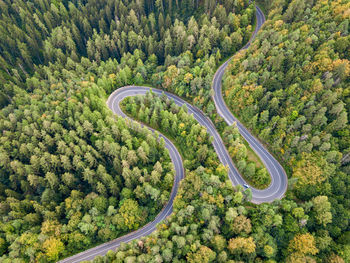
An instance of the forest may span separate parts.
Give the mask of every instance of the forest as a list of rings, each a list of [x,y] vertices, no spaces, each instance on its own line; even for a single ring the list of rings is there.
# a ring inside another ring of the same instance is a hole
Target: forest
[[[113,115],[106,105],[107,96],[116,89],[126,85],[148,85],[174,93],[199,108],[213,121],[239,171],[253,186],[265,188],[271,180],[261,160],[253,154],[235,126],[227,126],[217,112],[212,99],[211,85],[217,66],[234,54],[224,76],[223,87],[224,98],[232,113],[258,137],[283,165],[288,174],[288,190],[282,200],[257,205],[250,202],[252,193],[240,186],[233,187],[211,144],[211,139],[206,130],[182,107],[176,106],[171,100],[149,93],[145,96],[130,97],[123,101],[122,107],[129,116],[161,132],[174,142],[183,158],[185,173],[174,202],[172,215],[160,224],[153,234],[120,246],[117,250],[95,258],[94,262],[303,262],[341,263],[350,261],[350,126],[350,40],[349,31],[350,1],[262,0],[258,2],[265,12],[267,20],[249,49],[236,53],[249,39],[255,27],[255,2],[246,0],[165,0],[121,0],[28,0],[0,0],[0,262],[53,262],[129,233],[152,221],[169,199],[175,174],[173,165],[163,141],[146,128],[132,127],[122,118]]]

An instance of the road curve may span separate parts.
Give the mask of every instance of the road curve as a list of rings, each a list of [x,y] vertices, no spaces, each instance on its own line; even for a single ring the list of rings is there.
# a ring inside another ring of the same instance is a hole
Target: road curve
[[[283,197],[287,187],[287,177],[282,167],[257,139],[254,138],[250,133],[230,112],[223,99],[221,91],[221,83],[224,71],[230,60],[229,58],[217,71],[213,80],[213,87],[215,94],[213,97],[219,115],[223,117],[228,124],[231,125],[236,122],[239,130],[244,138],[247,140],[251,147],[259,156],[267,168],[271,176],[271,184],[267,189],[261,190],[252,188],[252,202],[256,203],[271,202],[276,199]],[[172,213],[173,202],[177,192],[180,180],[184,178],[184,170],[181,157],[173,143],[163,135],[158,135],[165,140],[165,146],[168,150],[176,173],[170,198],[167,204],[152,222],[133,232],[111,241],[87,250],[68,258],[64,259],[58,262],[65,263],[75,263],[94,259],[97,255],[104,255],[110,250],[115,250],[122,243],[126,243],[152,233],[158,224]],[[245,182],[234,165],[230,156],[228,153],[220,136],[211,120],[205,116],[203,112],[175,95],[158,89],[152,89],[153,93],[159,96],[163,93],[175,102],[179,106],[186,104],[188,111],[202,126],[206,127],[207,131],[213,138],[212,143],[220,161],[230,169],[228,175],[233,185],[243,185]],[[107,101],[107,105],[114,113],[130,120],[120,108],[120,102],[126,97],[146,94],[152,88],[140,86],[127,86],[118,89],[111,94]],[[256,13],[257,21],[256,28],[251,39],[242,49],[248,48],[251,42],[264,22],[265,18],[261,10],[256,5]]]
[[[172,142],[162,134],[158,133],[159,137],[164,139],[166,148],[168,149],[170,157],[174,167],[175,173],[174,181],[169,200],[165,206],[152,222],[149,223],[137,230],[111,241],[87,250],[75,255],[59,261],[61,263],[77,263],[83,261],[93,260],[97,255],[105,255],[110,250],[115,250],[122,243],[126,243],[150,234],[156,230],[157,224],[167,218],[172,212],[174,198],[176,196],[180,181],[184,178],[184,171],[182,159],[178,151]],[[131,125],[141,125],[134,122],[128,117],[124,113],[121,109],[119,104],[126,96],[125,90],[128,88],[124,87],[113,92],[109,97],[107,101],[108,107],[116,114],[127,119],[131,120]],[[130,90],[128,92],[129,96],[133,96],[139,94],[144,94],[147,92],[141,93]],[[152,128],[146,127],[154,132],[155,132]]]
[[[231,58],[220,66],[213,78],[212,87],[214,91],[213,99],[218,113],[226,122],[229,125],[236,124],[241,134],[249,144],[251,148],[255,151],[263,162],[271,177],[271,183],[268,188],[261,190],[256,189],[252,187],[253,201],[257,203],[266,202],[270,202],[275,199],[282,198],[287,188],[288,179],[283,168],[279,163],[265,148],[239,121],[237,118],[235,118],[226,105],[222,95],[222,80],[225,70],[231,59]],[[251,42],[255,37],[258,31],[265,21],[265,17],[260,8],[256,5],[256,18],[257,18],[255,30],[250,40],[241,50],[247,49],[250,46]],[[232,171],[237,179],[237,183],[241,184],[245,183],[243,178],[239,175],[238,170],[230,167],[230,172]]]

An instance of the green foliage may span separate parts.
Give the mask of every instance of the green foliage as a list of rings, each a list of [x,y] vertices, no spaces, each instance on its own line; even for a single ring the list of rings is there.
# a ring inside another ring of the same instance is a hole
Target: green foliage
[[[148,83],[179,95],[204,111],[225,134],[224,139],[240,171],[258,185],[268,184],[268,173],[252,157],[237,133],[223,125],[210,98],[212,77],[221,58],[231,55],[248,41],[254,20],[254,3],[247,0],[197,1],[116,1],[112,0],[62,1],[37,0],[33,1],[0,1],[0,108],[0,261],[48,262],[53,261],[117,237],[141,226],[154,217],[167,201],[175,174],[167,151],[147,129],[131,129],[122,118],[113,118],[105,103],[106,96],[116,88],[124,85]],[[130,99],[124,108],[129,114],[163,132],[174,141],[183,155],[186,174],[174,203],[174,214],[160,225],[158,231],[140,241],[125,245],[95,262],[237,262],[345,262],[350,261],[349,244],[350,155],[349,108],[350,103],[349,68],[348,1],[291,1],[264,1],[265,9],[270,11],[268,20],[249,50],[234,56],[224,80],[224,95],[233,112],[266,143],[270,148],[292,171],[294,183],[284,199],[270,204],[253,205],[249,203],[251,191],[232,187],[225,168],[220,164],[206,132],[186,111],[165,98],[145,97]]]
[[[4,107],[0,115],[1,138],[0,155],[0,211],[2,228],[0,232],[1,250],[6,252],[4,259],[20,258],[26,261],[53,261],[99,242],[110,240],[142,225],[155,216],[166,202],[172,187],[174,172],[167,152],[147,130],[141,129],[131,130],[122,119],[114,119],[104,105],[105,96],[117,87],[132,84],[141,84],[146,81],[161,86],[168,68],[178,68],[182,83],[186,82],[188,95],[191,85],[202,92],[201,98],[210,91],[209,78],[203,81],[202,76],[211,72],[208,56],[212,55],[219,59],[219,54],[225,38],[238,40],[225,43],[225,55],[242,46],[242,38],[250,34],[250,28],[240,25],[253,20],[252,6],[245,2],[228,1],[215,3],[211,0],[204,3],[184,1],[152,2],[93,1],[6,1],[0,2],[2,14],[0,21],[0,62],[0,106]],[[208,162],[219,163],[213,151],[205,143],[195,149],[200,152],[196,160],[192,160],[186,165],[193,168]],[[43,226],[54,220],[56,231],[48,231],[42,239]],[[157,124],[160,117],[153,109],[148,117],[153,125]],[[202,138],[209,144],[208,137],[200,128]],[[195,71],[190,74],[191,64],[195,65]],[[191,132],[190,126],[182,131]],[[193,137],[200,131],[194,130]]]
[[[53,261],[99,242],[110,240],[139,227],[155,216],[164,205],[171,190],[174,174],[173,167],[168,153],[151,132],[146,129],[130,129],[123,119],[118,118],[114,119],[110,111],[105,108],[105,93],[102,87],[114,82],[114,76],[108,74],[108,70],[120,66],[124,69],[128,65],[120,65],[115,61],[110,61],[97,68],[95,72],[104,72],[98,87],[94,81],[95,73],[84,73],[85,69],[66,72],[57,79],[54,75],[54,66],[43,68],[45,74],[51,75],[50,81],[46,81],[37,73],[27,81],[27,85],[35,81],[39,85],[31,94],[22,93],[14,96],[12,104],[1,111],[0,126],[2,131],[0,151],[1,155],[0,173],[1,197],[1,213],[0,247],[10,259],[14,257],[37,261]],[[84,61],[86,68],[94,66],[91,62]],[[82,67],[80,63],[74,63],[74,67]],[[157,181],[151,178],[156,173]]]
[[[347,1],[319,2],[292,0],[294,1],[264,1],[265,9],[270,11],[269,18],[249,50],[235,55],[224,77],[224,91],[226,102],[243,123],[253,130],[285,164],[291,171],[293,184],[289,187],[294,190],[290,197],[296,197],[304,205],[304,210],[293,209],[295,216],[308,217],[308,223],[299,219],[299,224],[305,224],[309,232],[322,231],[328,233],[316,238],[316,244],[320,250],[317,256],[320,262],[348,260],[344,254],[340,257],[339,248],[346,250],[342,245],[337,244],[342,231],[348,231],[350,225],[343,218],[349,218],[349,179],[344,177],[344,173],[349,174],[349,135],[348,131],[350,127],[348,121],[350,109],[348,88],[350,84],[349,44],[345,49],[344,44],[349,42],[347,14],[349,6]],[[312,260],[312,255],[288,252],[288,261],[295,262]],[[299,227],[297,222],[288,216],[284,222],[290,232],[297,232]],[[246,169],[247,165],[241,162],[242,169]],[[332,250],[334,255],[330,256]]]
[[[263,164],[256,154],[252,150],[244,140],[244,139],[240,134],[237,127],[234,125],[230,126],[225,126],[225,127],[222,133],[222,137],[225,144],[231,157],[242,176],[254,187],[261,189],[265,188],[271,183],[271,178]]]
[[[2,51],[0,57],[0,85],[6,92],[7,96],[12,97],[16,92],[11,85],[5,85],[8,79],[31,92],[35,86],[24,86],[25,79],[33,73],[36,65],[46,65],[56,62],[62,64],[80,61],[82,57],[86,57],[99,63],[110,58],[121,60],[125,53],[132,53],[137,49],[143,51],[147,57],[156,56],[159,63],[165,62],[167,67],[170,56],[177,56],[188,50],[193,54],[198,54],[198,58],[205,56],[222,47],[225,38],[234,40],[229,44],[225,43],[225,49],[228,54],[235,51],[241,45],[242,37],[248,37],[251,30],[247,27],[253,19],[253,6],[244,1],[223,0],[219,1],[207,0],[203,2],[183,0],[129,2],[112,0],[66,1],[54,4],[47,0],[34,1],[6,0],[1,2],[2,17],[0,23],[0,47]],[[142,82],[153,69],[142,66],[137,59],[133,62],[139,64],[135,79],[136,84]],[[131,84],[126,81],[131,76],[126,68],[121,73],[121,85]]]
[[[151,126],[151,127],[160,131],[174,140],[180,149],[183,156],[187,161],[184,162],[185,168],[190,169],[194,169],[199,166],[210,167],[214,165],[218,166],[219,162],[214,150],[211,145],[209,136],[206,131],[206,129],[198,124],[194,117],[188,114],[186,107],[178,107],[174,102],[169,100],[166,96],[159,97],[151,92],[144,96],[128,97],[121,103],[126,112],[132,117]],[[197,143],[193,143],[193,141],[197,141]]]

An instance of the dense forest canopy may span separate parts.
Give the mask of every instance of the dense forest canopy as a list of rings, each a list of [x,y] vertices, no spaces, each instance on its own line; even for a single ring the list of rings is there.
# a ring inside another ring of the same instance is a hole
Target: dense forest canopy
[[[113,0],[93,1],[50,1],[46,0],[24,1],[19,0],[13,1],[1,1],[0,40],[0,74],[1,86],[5,86],[4,94],[10,96],[14,93],[5,80],[11,80],[20,86],[28,90],[23,84],[26,78],[34,72],[38,65],[53,63],[65,64],[70,60],[77,62],[84,56],[97,62],[111,58],[121,59],[124,53],[132,52],[136,49],[144,52],[146,56],[155,55],[161,65],[168,56],[178,55],[185,51],[189,50],[198,57],[202,57],[219,47],[223,46],[227,56],[232,53],[232,49],[242,43],[241,38],[249,28],[254,17],[254,8],[247,8],[247,1],[232,1],[216,2],[212,0],[207,0],[201,4],[199,10],[193,7],[199,5],[198,1],[117,1]]]
[[[0,229],[0,262],[52,262],[134,230],[152,220],[167,201],[173,184],[174,170],[164,143],[146,129],[130,128],[124,119],[112,116],[105,103],[108,94],[119,87],[130,84],[148,84],[177,94],[201,109],[212,119],[223,136],[234,161],[247,164],[240,172],[244,173],[250,161],[235,148],[243,148],[244,144],[234,127],[226,127],[216,112],[210,87],[215,70],[222,60],[238,51],[249,39],[255,24],[255,3],[244,0],[162,1],[92,0],[56,1],[42,0],[20,1],[0,0]],[[260,2],[270,16],[252,46],[234,57],[224,77],[224,96],[233,113],[259,137],[290,171],[289,189],[285,197],[270,204],[256,205],[249,203],[251,191],[232,186],[210,143],[210,138],[203,127],[187,114],[185,108],[179,108],[165,98],[150,95],[125,100],[124,110],[132,117],[159,130],[173,140],[184,158],[186,176],[180,185],[172,216],[159,226],[157,231],[141,241],[123,245],[94,262],[350,262],[350,186],[350,131],[348,122],[350,109],[350,72],[349,1],[274,0]],[[266,183],[266,174],[257,171],[251,178],[262,184]]]
[[[33,261],[56,261],[60,255],[77,251],[102,241],[107,241],[131,230],[136,229],[154,217],[167,201],[172,187],[174,172],[168,153],[162,142],[157,140],[156,136],[146,129],[130,130],[123,119],[114,119],[106,108],[104,92],[93,82],[80,80],[81,75],[70,72],[69,79],[51,77],[50,83],[41,82],[41,87],[36,89],[31,95],[25,94],[18,104],[18,109],[4,108],[2,114],[1,129],[3,133],[1,139],[1,200],[2,230],[1,245],[2,253],[8,250],[10,258],[21,258]],[[66,86],[65,81],[69,81],[70,85]]]
[[[331,1],[329,7],[325,2],[305,3],[299,5],[293,1],[283,12],[282,3],[276,2],[269,20],[250,49],[235,56],[226,73],[226,77],[224,81],[226,100],[232,111],[239,115],[244,122],[264,141],[269,143],[274,152],[280,155],[289,166],[293,168],[293,175],[297,180],[294,191],[300,199],[308,200],[318,193],[336,194],[332,180],[339,180],[339,176],[350,173],[350,139],[348,118],[350,113],[350,71],[349,54],[350,50],[349,23],[349,3],[345,1]]]
[[[225,6],[209,1],[204,3],[179,1],[174,2],[82,1],[1,1],[0,39],[1,61],[1,101],[3,108],[1,112],[0,181],[1,218],[0,247],[2,261],[11,262],[15,260],[42,262],[53,261],[138,228],[153,218],[168,200],[174,176],[173,168],[168,154],[163,145],[146,129],[130,129],[123,119],[114,119],[105,105],[106,93],[124,84],[151,82],[169,85],[166,68],[172,64],[180,76],[197,64],[189,80],[195,79],[195,89],[209,91],[210,79],[204,86],[202,76],[206,75],[211,62],[214,68],[217,61],[207,57],[212,54],[214,59],[220,48],[227,56],[237,49],[248,38],[254,16],[253,7],[246,2],[225,2]],[[192,5],[199,5],[196,13]]]

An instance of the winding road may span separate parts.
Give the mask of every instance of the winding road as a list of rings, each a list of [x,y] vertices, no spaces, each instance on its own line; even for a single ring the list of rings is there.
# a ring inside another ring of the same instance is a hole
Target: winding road
[[[225,103],[222,94],[222,80],[225,70],[231,59],[231,58],[221,65],[215,74],[213,80],[212,87],[214,91],[213,101],[214,101],[218,114],[225,120],[228,125],[232,125],[235,123],[241,134],[249,144],[250,146],[261,159],[268,171],[271,177],[271,182],[268,188],[261,190],[251,187],[253,196],[252,201],[256,203],[266,202],[270,202],[278,198],[282,198],[287,188],[288,179],[283,168],[279,163],[251,133],[233,115]],[[241,50],[247,49],[256,35],[258,30],[259,30],[265,21],[264,15],[260,8],[256,6],[256,28],[250,40]],[[232,162],[229,165],[230,170],[229,175],[232,182],[235,182],[231,179],[232,173],[236,180],[236,184],[241,184],[242,186],[245,182]]]
[[[231,126],[235,121],[242,136],[246,139],[250,146],[259,156],[265,165],[271,176],[271,183],[268,188],[261,190],[252,188],[252,202],[256,203],[271,202],[276,199],[283,197],[287,187],[287,177],[282,167],[277,161],[264,147],[230,112],[223,99],[221,89],[221,84],[224,71],[230,60],[228,60],[218,69],[214,77],[212,87],[216,93],[213,97],[219,115]],[[122,244],[150,234],[155,231],[158,224],[172,213],[173,201],[177,193],[179,183],[184,177],[184,170],[182,160],[180,155],[173,143],[163,135],[159,134],[165,141],[165,146],[168,150],[176,172],[173,188],[168,203],[161,211],[154,220],[141,228],[124,236],[85,251],[60,261],[62,263],[75,263],[92,259],[99,255],[104,255],[110,250],[114,250]],[[229,167],[229,177],[233,185],[243,185],[245,182],[234,165],[231,158],[226,149],[222,140],[213,123],[202,111],[175,95],[158,89],[152,89],[153,93],[160,96],[164,94],[174,101],[179,106],[186,104],[189,113],[203,126],[207,128],[207,132],[213,137],[212,143],[220,161],[225,165]],[[120,108],[120,102],[126,97],[146,94],[150,89],[149,87],[137,86],[128,86],[115,90],[109,97],[107,103],[108,107],[116,114],[125,118],[129,119]],[[259,7],[256,7],[257,24],[251,39],[242,49],[248,48],[251,42],[266,19]]]

